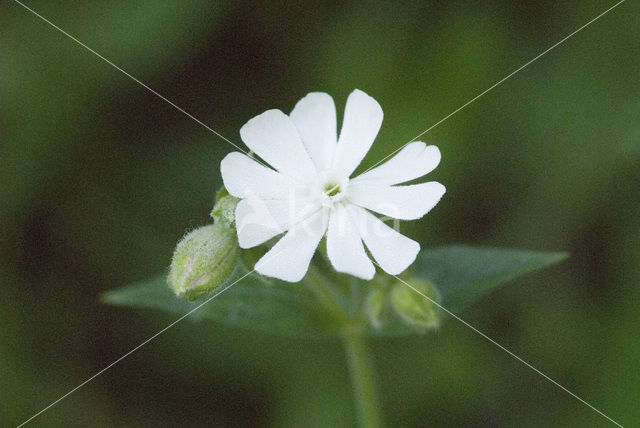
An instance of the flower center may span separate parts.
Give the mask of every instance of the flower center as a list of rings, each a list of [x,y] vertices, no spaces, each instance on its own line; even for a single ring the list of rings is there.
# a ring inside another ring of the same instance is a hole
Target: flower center
[[[332,171],[324,171],[318,178],[318,189],[320,193],[321,204],[326,207],[332,208],[337,203],[343,199],[346,195],[345,191],[348,183],[348,179],[343,179]]]
[[[335,181],[330,181],[326,183],[325,182],[323,190],[324,194],[330,197],[333,197],[337,195],[341,192],[341,188],[340,183],[334,182]]]

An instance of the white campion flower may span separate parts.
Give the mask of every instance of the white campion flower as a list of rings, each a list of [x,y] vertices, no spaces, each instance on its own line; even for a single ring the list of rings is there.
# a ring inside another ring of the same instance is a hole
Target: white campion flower
[[[221,172],[224,184],[230,194],[240,199],[235,212],[239,247],[249,248],[259,245],[280,234],[286,233],[255,265],[256,271],[264,275],[292,282],[300,281],[307,272],[310,261],[325,232],[328,257],[335,270],[365,279],[373,279],[375,267],[365,251],[365,247],[383,270],[394,275],[401,273],[415,260],[420,248],[418,243],[389,227],[370,211],[395,219],[414,220],[422,217],[434,207],[445,192],[445,187],[437,182],[397,186],[427,174],[437,166],[441,157],[438,148],[421,142],[411,142],[388,161],[354,178],[349,178],[369,150],[381,126],[383,115],[380,105],[371,97],[357,89],[348,96],[341,133],[338,139],[335,104],[327,93],[310,93],[298,102],[289,116],[277,109],[269,110],[248,121],[240,130],[241,139],[252,151],[273,168],[266,167],[242,153],[232,152],[221,161]]]

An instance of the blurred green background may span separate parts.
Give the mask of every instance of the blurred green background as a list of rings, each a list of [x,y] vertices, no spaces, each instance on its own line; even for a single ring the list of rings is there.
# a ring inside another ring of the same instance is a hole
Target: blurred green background
[[[18,424],[174,320],[169,315],[103,306],[97,300],[100,292],[165,271],[175,244],[185,231],[206,223],[220,179],[219,161],[232,147],[12,1],[0,3],[0,419],[6,426]],[[625,426],[640,421],[640,70],[639,3],[628,1],[421,138],[440,147],[444,160],[431,177],[445,184],[449,192],[430,216],[402,227],[426,247],[451,242],[553,251],[571,251],[570,261],[514,283],[490,296],[460,316]],[[382,129],[364,165],[369,166],[615,3],[607,1],[533,2],[301,2],[125,1],[28,1],[27,5],[238,144],[241,124],[269,107],[288,111],[310,90],[331,93],[341,114],[348,93],[358,87],[378,99],[386,114]],[[343,352],[338,342],[292,340],[256,334],[205,322],[184,321],[33,421],[32,426],[353,426],[355,417]],[[520,426],[614,426],[605,419],[452,319],[435,335],[373,342],[385,417],[389,426]]]

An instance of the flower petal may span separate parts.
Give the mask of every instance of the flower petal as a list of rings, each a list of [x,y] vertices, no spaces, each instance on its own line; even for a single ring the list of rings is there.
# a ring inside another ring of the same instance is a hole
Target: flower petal
[[[378,166],[364,173],[353,179],[353,182],[373,182],[381,184],[393,185],[405,182],[421,177],[435,169],[440,162],[441,156],[439,149],[435,146],[427,146],[422,142],[412,142],[406,146],[392,158]]]
[[[347,207],[343,205],[339,205],[334,208],[330,215],[326,241],[328,257],[336,271],[350,274],[360,278],[368,280],[372,279],[375,274],[375,268],[365,251],[357,226],[351,217]]]
[[[255,270],[264,275],[290,282],[296,282],[301,280],[307,272],[310,261],[326,229],[326,216],[324,210],[319,211],[297,225],[286,233],[255,265]]]
[[[413,185],[401,186],[390,186],[378,184],[371,184],[366,183],[350,183],[348,188],[349,200],[355,204],[390,217],[405,220],[414,220],[422,217],[434,207],[445,193],[445,187],[437,182],[430,182]]]
[[[346,177],[350,176],[360,163],[369,150],[379,131],[383,118],[383,112],[376,100],[356,88],[349,96],[346,103],[344,119],[333,162],[333,168],[339,173]]]
[[[236,152],[231,152],[221,161],[221,173],[224,185],[228,192],[232,195],[239,198],[258,197],[268,199],[283,199],[291,197],[295,190],[295,184],[292,179],[262,165],[242,153]]]
[[[279,110],[272,109],[265,112],[249,120],[240,130],[241,138],[248,147],[269,164],[282,173],[304,181],[315,174],[315,168],[301,140],[298,132],[291,118]]]
[[[277,235],[286,231],[293,225],[301,221],[321,207],[308,200],[294,198],[281,200],[264,200],[251,198],[241,200],[236,207],[235,216],[238,241],[241,248],[250,248],[263,243]]]
[[[303,143],[318,171],[322,171],[329,167],[337,144],[337,136],[336,113],[335,105],[331,96],[325,93],[315,92],[307,95],[298,102],[290,115],[299,133]]]
[[[382,269],[386,272],[393,275],[398,275],[411,265],[415,260],[420,249],[419,243],[399,233],[366,210],[352,205],[352,209],[359,220],[360,234],[366,246],[373,257]]]

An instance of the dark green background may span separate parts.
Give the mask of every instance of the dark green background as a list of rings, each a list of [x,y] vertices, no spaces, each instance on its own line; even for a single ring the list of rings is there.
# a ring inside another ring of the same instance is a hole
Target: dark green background
[[[101,292],[166,270],[174,245],[185,231],[206,223],[216,189],[220,186],[219,160],[233,148],[15,3],[0,3],[0,420],[9,425],[18,424],[171,322],[168,315],[103,306],[97,300]],[[441,148],[443,163],[430,177],[447,185],[447,195],[430,215],[402,228],[426,247],[453,242],[573,253],[569,262],[517,281],[459,315],[627,427],[640,420],[640,203],[640,10],[637,2],[628,1],[421,138]],[[364,166],[372,164],[614,4],[606,1],[534,2],[226,2],[149,0],[144,2],[28,1],[29,6],[236,143],[243,122],[270,107],[288,111],[309,91],[325,91],[334,96],[340,116],[348,93],[358,87],[378,99],[386,115],[382,129]],[[206,323],[183,322],[36,419],[32,426],[351,426],[356,422],[340,343],[283,339]],[[381,340],[373,342],[386,422],[393,426],[614,426],[605,419],[454,320],[435,334],[413,338]]]

